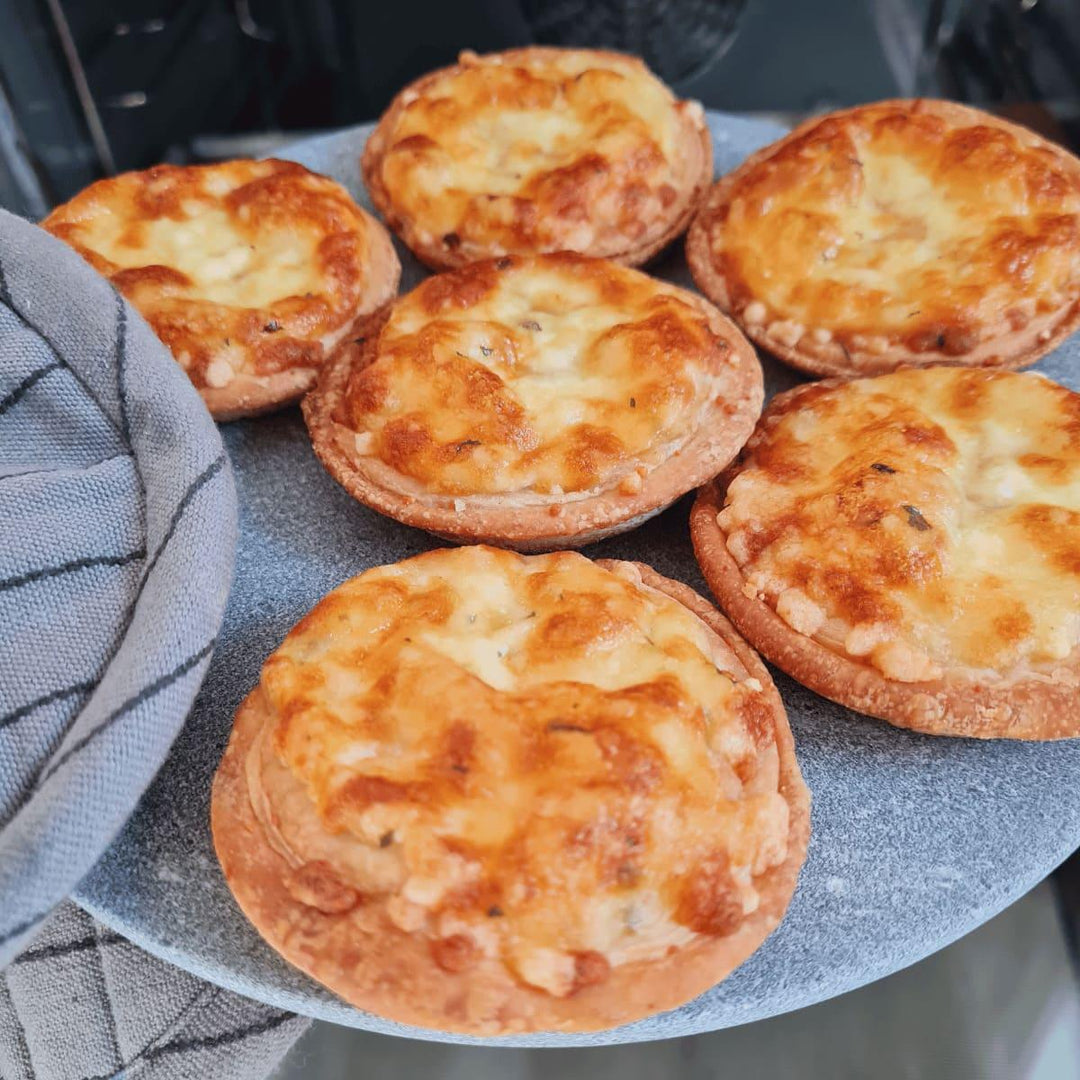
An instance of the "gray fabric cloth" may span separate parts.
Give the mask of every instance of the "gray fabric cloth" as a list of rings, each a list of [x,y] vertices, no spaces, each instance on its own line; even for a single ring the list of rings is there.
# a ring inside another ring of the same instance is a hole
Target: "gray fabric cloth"
[[[0,641],[0,964],[10,959],[54,906],[87,872],[122,825],[163,760],[194,698],[206,668],[227,597],[236,535],[235,495],[219,434],[189,383],[147,326],[105,281],[68,248],[32,225],[7,214],[0,218]]]
[[[73,904],[66,902],[51,916],[39,938],[11,964],[0,981],[0,1076],[7,1080],[99,1080],[121,1076],[126,1080],[179,1080],[185,1078],[224,1080],[239,1077],[266,1077],[310,1021],[225,991],[150,957],[117,934],[103,929]]]
[[[49,914],[89,871],[131,813],[182,726],[208,665],[229,590],[237,530],[232,477],[218,431],[188,380],[146,324],[100,276],[64,245],[18,217],[0,215],[0,969],[42,934],[0,977],[0,1074],[4,1079],[112,1076],[135,1060],[151,1076],[239,1076],[231,1049],[208,1069],[213,1037],[253,1027],[247,1056],[261,1067],[305,1022],[211,988],[138,952],[67,903],[41,934]]]

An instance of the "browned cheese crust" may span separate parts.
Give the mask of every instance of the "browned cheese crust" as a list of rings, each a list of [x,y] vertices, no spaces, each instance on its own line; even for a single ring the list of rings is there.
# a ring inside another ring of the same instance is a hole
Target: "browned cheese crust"
[[[487,547],[442,550],[364,574],[332,593],[301,622],[266,666],[260,684],[241,707],[212,791],[212,825],[216,850],[229,886],[248,918],[281,955],[357,1007],[402,1023],[474,1035],[599,1030],[678,1006],[721,980],[755,951],[783,917],[807,852],[810,810],[782,703],[764,666],[722,616],[692,591],[636,563],[591,562],[574,553],[526,557]],[[366,668],[347,659],[360,648]],[[494,652],[481,642],[513,644]]]
[[[714,185],[687,235],[686,254],[693,276],[702,291],[735,319],[754,342],[796,368],[824,375],[876,374],[904,365],[936,364],[1022,366],[1035,362],[1071,334],[1080,321],[1080,161],[1027,129],[964,106],[936,100],[899,100],[867,105],[808,120],[779,141],[760,150]]]
[[[678,101],[638,58],[605,51],[531,47],[483,56],[464,51],[456,65],[424,76],[397,94],[367,143],[361,164],[371,199],[388,224],[423,262],[438,271],[499,255],[571,250],[632,265],[644,263],[685,230],[712,180],[711,142],[700,104]]]
[[[391,517],[451,539],[488,542],[533,551],[581,545],[634,527],[725,467],[749,435],[764,400],[761,368],[752,348],[733,324],[696,295],[610,262],[562,253],[528,258],[509,256],[432,277],[373,319],[331,359],[303,408],[316,452],[330,473],[357,499]]]
[[[926,733],[980,738],[1055,739],[1080,735],[1080,396],[1036,375],[954,368],[908,369],[872,379],[806,384],[773,399],[738,462],[700,491],[690,519],[695,552],[710,588],[736,626],[765,657],[812,690],[860,712]]]
[[[270,159],[259,161],[240,160],[205,166],[160,166],[99,181],[53,211],[41,225],[74,248],[139,310],[190,377],[216,419],[227,420],[268,411],[299,399],[311,386],[326,356],[351,330],[355,322],[388,302],[396,292],[401,269],[386,229],[353,202],[343,186],[293,163]]]

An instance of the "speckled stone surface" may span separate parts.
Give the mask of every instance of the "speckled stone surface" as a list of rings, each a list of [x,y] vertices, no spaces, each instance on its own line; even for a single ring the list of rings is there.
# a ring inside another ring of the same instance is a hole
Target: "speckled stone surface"
[[[805,1006],[877,979],[934,952],[979,925],[1030,889],[1080,843],[1080,743],[1029,745],[936,739],[903,732],[837,707],[777,674],[814,804],[809,856],[785,922],[755,955],[721,985],[676,1011],[593,1035],[533,1035],[481,1041],[398,1025],[352,1009],[278,958],[260,939],[233,903],[213,855],[208,826],[209,788],[237,706],[256,681],[260,665],[292,625],[327,591],[369,566],[400,559],[437,545],[429,536],[383,518],[354,502],[318,466],[296,409],[267,418],[229,425],[225,432],[241,505],[241,535],[233,594],[208,679],[170,759],[118,840],[76,896],[94,915],[152,952],[231,990],[328,1020],[387,1033],[447,1041],[526,1046],[591,1045],[667,1038],[732,1026]],[[687,499],[636,531],[588,549],[589,555],[639,559],[705,592],[688,542]],[[361,198],[357,161],[367,128],[299,144],[288,156],[339,179]],[[711,117],[718,174],[781,133],[772,125],[715,115]],[[1074,388],[1080,387],[1080,337],[1038,366]],[[679,247],[651,269],[662,277],[690,284]],[[770,392],[798,382],[795,374],[766,359]],[[405,289],[423,274],[403,253]]]

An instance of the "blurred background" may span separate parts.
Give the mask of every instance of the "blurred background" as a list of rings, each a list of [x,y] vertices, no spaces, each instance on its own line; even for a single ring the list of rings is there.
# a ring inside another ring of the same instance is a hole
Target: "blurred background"
[[[1080,2],[1066,0],[378,0],[0,0],[0,204],[35,218],[99,176],[165,161],[187,162],[270,152],[282,140],[375,118],[405,81],[455,59],[459,49],[493,50],[529,43],[604,45],[639,54],[683,96],[695,97],[711,108],[789,116],[891,96],[943,96],[996,108],[1075,145],[1080,141]]]
[[[375,118],[402,84],[470,48],[482,52],[535,42],[605,46],[640,54],[681,96],[697,98],[710,108],[796,120],[814,111],[892,96],[940,96],[977,104],[1028,124],[1070,147],[1080,150],[1080,0],[300,0],[0,0],[0,205],[35,219],[98,177],[163,161],[194,162],[269,153],[286,141]],[[671,1076],[695,1080],[753,1075],[765,1078],[911,1080],[1069,1080],[1080,1077],[1080,1012],[1075,945],[1080,918],[1080,866],[1075,857],[1048,882],[971,936],[907,971],[840,999],[741,1029],[656,1044],[576,1051],[479,1050],[405,1041],[316,1024],[276,1073],[278,1080],[406,1077],[626,1080]]]

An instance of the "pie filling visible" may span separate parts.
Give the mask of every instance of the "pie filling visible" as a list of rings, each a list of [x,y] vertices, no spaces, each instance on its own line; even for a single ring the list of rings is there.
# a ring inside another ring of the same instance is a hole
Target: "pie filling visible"
[[[479,263],[432,278],[396,302],[369,355],[372,362],[352,374],[335,418],[343,451],[365,460],[365,467],[393,470],[396,485],[419,495],[520,496],[561,502],[615,486],[629,495],[638,491],[649,472],[686,444],[733,375],[735,357],[728,343],[711,328],[707,314],[690,294],[614,264],[567,254]]]
[[[241,375],[270,376],[296,368],[318,369],[328,351],[345,335],[357,317],[386,299],[394,282],[377,283],[373,294],[367,265],[377,224],[363,213],[340,185],[288,161],[239,161],[196,167],[160,166],[96,183],[50,215],[42,225],[76,249],[139,309],[197,386],[221,390]]]
[[[882,104],[827,118],[762,161],[737,173],[722,206],[707,213],[712,260],[727,282],[730,306],[746,325],[790,348],[839,344],[852,351],[883,355],[896,346],[911,352],[961,357],[991,338],[1042,326],[1043,341],[1080,295],[1080,166],[1051,144],[1025,145],[1009,130],[974,121],[964,124],[911,106]]]
[[[405,91],[403,107],[386,133],[386,151],[375,166],[396,214],[407,221],[419,243],[439,245],[449,256],[475,248],[486,254],[568,249],[613,256],[665,230],[680,199],[684,204],[700,178],[687,128],[700,125],[701,107],[678,103],[669,90],[636,58],[574,50],[539,50],[529,55],[480,57],[464,53],[461,67],[437,74],[420,91]]]
[[[261,685],[266,722],[246,761],[252,803],[271,843],[291,865],[285,883],[296,900],[333,914],[378,901],[399,930],[427,938],[435,965],[456,973],[493,958],[524,983],[560,997],[609,977],[612,968],[735,931],[761,903],[754,878],[785,860],[788,841],[788,806],[777,790],[779,765],[770,698],[695,615],[642,583],[630,567],[614,574],[573,553],[527,557],[487,548],[446,549],[366,572],[332,592],[292,631],[264,668]]]
[[[764,600],[790,627],[837,652],[870,663],[888,677],[905,682],[935,679],[947,669],[973,669],[980,677],[1052,672],[1074,656],[1080,639],[1080,396],[1039,375],[939,366],[796,391],[767,410],[730,485],[718,522],[746,581],[745,592]]]

